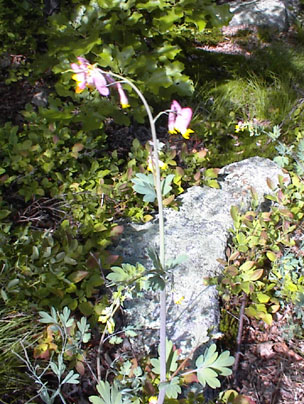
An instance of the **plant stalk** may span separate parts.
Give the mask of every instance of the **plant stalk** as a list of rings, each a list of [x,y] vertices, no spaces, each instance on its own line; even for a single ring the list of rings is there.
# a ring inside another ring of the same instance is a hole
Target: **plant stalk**
[[[106,72],[100,69],[103,74],[109,74],[121,80],[131,86],[141,100],[147,113],[151,130],[155,169],[155,187],[157,199],[159,218],[159,256],[161,265],[163,270],[165,269],[165,247],[164,224],[163,206],[161,186],[160,171],[158,155],[158,144],[155,125],[155,119],[153,118],[151,110],[145,98],[137,86],[127,79],[121,76],[111,72]],[[160,383],[166,382],[166,288],[164,285],[164,289],[160,291],[160,364]],[[158,404],[163,404],[165,396],[165,389],[160,387],[158,398]]]

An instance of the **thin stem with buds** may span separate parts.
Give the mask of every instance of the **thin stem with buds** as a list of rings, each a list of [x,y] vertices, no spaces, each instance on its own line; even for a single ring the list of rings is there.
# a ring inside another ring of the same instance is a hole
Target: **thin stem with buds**
[[[151,130],[155,169],[155,186],[157,199],[159,218],[159,257],[162,268],[165,269],[165,248],[164,225],[163,204],[162,197],[160,173],[158,154],[158,142],[156,133],[155,122],[160,115],[159,113],[154,119],[151,110],[144,96],[134,83],[127,79],[117,74],[111,72],[107,72],[100,69],[103,74],[108,74],[125,82],[134,90],[141,100],[147,113]],[[164,286],[160,293],[160,383],[166,382],[166,287]],[[165,388],[160,388],[158,399],[158,404],[162,404],[165,397]]]

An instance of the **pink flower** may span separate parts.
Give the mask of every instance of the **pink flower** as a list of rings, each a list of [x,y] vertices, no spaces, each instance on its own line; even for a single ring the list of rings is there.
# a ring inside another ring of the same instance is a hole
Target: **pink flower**
[[[91,88],[96,88],[102,96],[109,96],[109,91],[106,80],[102,72],[96,66],[92,65],[84,58],[78,56],[78,63],[72,63],[71,66],[75,74],[71,78],[76,81],[77,85],[76,89],[76,93],[81,93],[86,87]]]
[[[128,104],[128,99],[125,92],[122,87],[120,82],[116,82],[112,77],[111,75],[107,74],[106,77],[109,83],[110,83],[116,86],[118,92],[120,97],[120,103],[122,107],[122,108],[126,108],[130,107],[129,102]]]
[[[128,99],[125,92],[122,87],[120,83],[118,82],[116,83],[118,94],[119,92],[120,99],[120,103],[122,107],[122,108],[126,108],[130,107],[129,102],[128,104]]]
[[[96,65],[92,65],[84,58],[78,57],[78,62],[70,64],[75,74],[71,78],[76,81],[77,85],[76,89],[76,93],[81,93],[86,87],[91,88],[96,88],[102,96],[108,96],[110,92],[109,89],[109,85],[115,85],[120,97],[120,103],[122,108],[126,108],[130,106],[126,94],[123,89],[120,82],[116,82],[109,74],[104,74]]]
[[[172,134],[181,133],[185,139],[189,139],[191,133],[194,131],[188,128],[191,121],[192,115],[193,114],[192,109],[188,107],[182,108],[179,103],[175,100],[173,100],[170,110],[169,114],[168,123],[168,131]]]

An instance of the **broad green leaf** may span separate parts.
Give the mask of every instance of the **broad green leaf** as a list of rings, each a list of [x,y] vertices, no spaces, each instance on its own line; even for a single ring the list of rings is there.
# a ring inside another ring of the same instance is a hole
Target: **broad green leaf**
[[[142,9],[149,12],[149,13],[155,10],[155,9],[159,10],[158,9],[162,10],[165,6],[166,4],[167,3],[162,0],[149,0],[143,3],[138,3],[137,6],[138,9]]]
[[[230,211],[230,213],[234,221],[237,221],[239,218],[239,210],[237,206],[231,206]]]
[[[239,271],[247,271],[251,269],[252,269],[252,268],[255,264],[255,262],[253,261],[246,261],[245,263],[241,265],[239,269],[241,270]]]
[[[141,264],[137,263],[136,266],[130,265],[132,264],[127,264],[123,263],[120,267],[116,266],[111,268],[112,273],[108,274],[106,278],[115,283],[116,284],[121,283],[125,283],[130,282],[144,275],[145,271],[145,269]]]
[[[204,178],[208,179],[213,178],[217,178],[218,176],[218,169],[211,168],[204,171]],[[234,208],[236,207],[231,207]]]
[[[120,267],[111,267],[112,273],[109,274],[105,277],[109,280],[115,283],[115,284],[118,283],[127,281],[129,278],[128,273],[127,273]]]
[[[267,251],[266,254],[267,258],[272,262],[276,261],[277,257],[275,253],[271,251]]]
[[[239,232],[236,237],[237,241],[240,245],[246,245],[247,243],[247,239],[246,235],[242,232]]]
[[[100,381],[96,387],[100,397],[96,396],[90,396],[89,399],[93,404],[122,404],[122,396],[120,392],[118,390],[115,385],[110,386],[110,384],[106,381],[107,382]]]
[[[4,209],[0,210],[0,220],[1,220],[7,217],[11,214],[11,211],[9,210]]]
[[[16,278],[8,282],[7,287],[8,292],[10,288],[11,289],[18,285],[20,283],[20,279]]]
[[[133,338],[131,337],[136,337],[138,335],[134,330],[130,329],[126,329],[124,332],[126,336],[130,337]]]
[[[128,46],[122,49],[124,50],[121,51],[117,51],[116,54],[116,59],[118,62],[121,68],[123,68],[128,65],[133,58],[135,53],[133,46]]]
[[[88,317],[89,316],[93,313],[93,308],[90,302],[81,302],[78,307],[82,314]]]
[[[1,292],[1,296],[5,303],[6,302],[8,301],[8,296],[4,289],[2,287]]]
[[[33,261],[39,258],[39,248],[38,250],[37,246],[33,246],[33,251],[31,257],[31,258]]]
[[[211,344],[211,346],[205,351],[203,356],[202,359],[203,362],[202,365],[199,365],[200,361],[199,360],[200,357],[197,359],[196,364],[197,367],[202,366],[206,367],[213,363],[217,358],[218,357],[218,353],[216,351],[216,346],[215,344]]]
[[[212,188],[219,189],[220,189],[220,185],[219,185],[218,181],[213,179],[214,180],[208,180],[206,181],[206,185]]]
[[[188,260],[188,256],[186,255],[179,255],[177,258],[173,259],[168,259],[166,262],[166,268],[168,269],[172,269],[181,264],[187,261]]]
[[[52,311],[51,315],[46,312],[42,311],[39,311],[38,314],[39,314],[41,318],[38,320],[42,323],[57,323],[57,316],[56,312],[52,306],[51,312]]]
[[[205,352],[205,353],[197,358],[196,363],[197,369],[196,369],[198,380],[204,387],[207,383],[211,388],[216,388],[220,386],[220,383],[218,379],[218,374],[225,376],[229,375],[233,372],[229,368],[234,362],[234,358],[229,355],[231,354],[227,351],[223,352],[219,357],[216,351],[216,345],[212,344]]]
[[[241,282],[240,285],[241,290],[245,292],[248,296],[249,295],[251,291],[250,284],[248,281],[246,282]]]
[[[168,373],[173,372],[177,369],[178,363],[177,364],[178,356],[177,351],[173,349],[173,342],[167,339],[166,342],[166,369]],[[153,366],[152,371],[156,374],[160,374],[160,360],[152,357],[151,362]]]
[[[251,305],[245,309],[245,312],[247,316],[257,318],[258,314],[257,310]]]
[[[132,179],[134,191],[140,194],[143,194],[144,196],[143,200],[146,202],[154,202],[156,198],[156,192],[155,192],[153,176],[152,174],[147,175],[139,173],[140,174],[136,174],[136,178]]]
[[[160,389],[162,389],[164,387],[166,391],[166,395],[169,399],[170,398],[176,399],[181,392],[181,388],[179,384],[179,379],[178,377],[174,377],[169,383],[161,383],[160,385]]]
[[[165,33],[166,31],[171,29],[173,25],[173,23],[177,21],[183,17],[183,13],[180,8],[176,10],[174,6],[170,9],[172,10],[166,11],[165,15],[164,15],[153,20],[153,25],[157,27],[161,33]]]
[[[216,372],[210,368],[202,368],[197,371],[197,377],[199,381],[202,385],[204,388],[207,383],[211,388],[213,388],[214,389],[220,387],[220,383],[217,377],[219,377],[218,376],[217,372]]]
[[[74,259],[66,255],[65,254],[64,261],[65,263],[71,265],[77,265],[77,261]]]
[[[232,366],[235,360],[234,357],[230,356],[230,352],[229,351],[225,351],[223,352],[222,352],[215,362],[212,364],[212,368],[217,369],[223,376],[227,376],[232,374],[232,372],[230,368],[229,370],[229,366]]]
[[[173,82],[171,78],[167,74],[166,69],[163,68],[159,68],[158,70],[152,73],[152,74],[146,82],[146,85],[153,94],[158,95],[159,93],[159,89],[162,88],[168,88]]]
[[[89,400],[92,404],[107,404],[103,399],[97,396],[91,396],[90,395]]]
[[[69,280],[74,283],[77,283],[81,281],[86,278],[89,274],[89,272],[88,271],[84,271],[80,270],[75,272],[74,272],[70,275],[69,276]]]
[[[206,20],[199,15],[196,17],[195,18],[193,14],[191,17],[189,16],[186,17],[185,20],[186,23],[193,23],[198,28],[199,32],[201,32],[205,29],[206,25]]]
[[[269,313],[262,313],[260,317],[266,324],[271,325],[273,321],[272,315]]]
[[[123,339],[122,338],[117,336],[114,336],[109,339],[109,343],[113,345],[117,344],[121,344],[123,341]]]
[[[257,298],[260,303],[266,303],[270,300],[270,296],[268,296],[268,295],[261,292],[257,292]]]
[[[73,153],[78,153],[78,152],[83,150],[84,146],[82,143],[77,143],[73,145],[72,150]]]
[[[263,274],[264,270],[263,269],[259,269],[254,271],[249,274],[248,275],[248,280],[252,281],[256,281],[256,280],[260,279]]]
[[[168,174],[165,179],[161,182],[162,195],[164,196],[168,194],[172,189],[171,184],[175,176],[174,174]]]
[[[174,59],[177,54],[181,52],[181,50],[178,46],[170,44],[167,40],[166,42],[162,43],[164,44],[159,48],[157,48],[155,52],[161,60],[163,58]]]

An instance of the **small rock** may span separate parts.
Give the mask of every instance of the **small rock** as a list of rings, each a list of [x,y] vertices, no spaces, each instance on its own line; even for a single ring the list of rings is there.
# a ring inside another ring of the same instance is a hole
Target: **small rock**
[[[284,31],[288,30],[289,26],[295,16],[290,10],[295,8],[295,1],[289,0],[264,0],[240,1],[238,0],[230,3],[230,10],[233,16],[229,23],[229,26],[249,25],[269,27],[280,31]]]
[[[34,94],[34,95],[31,102],[38,107],[46,107],[48,104],[48,95],[46,91],[44,90],[42,90],[38,92]]]

